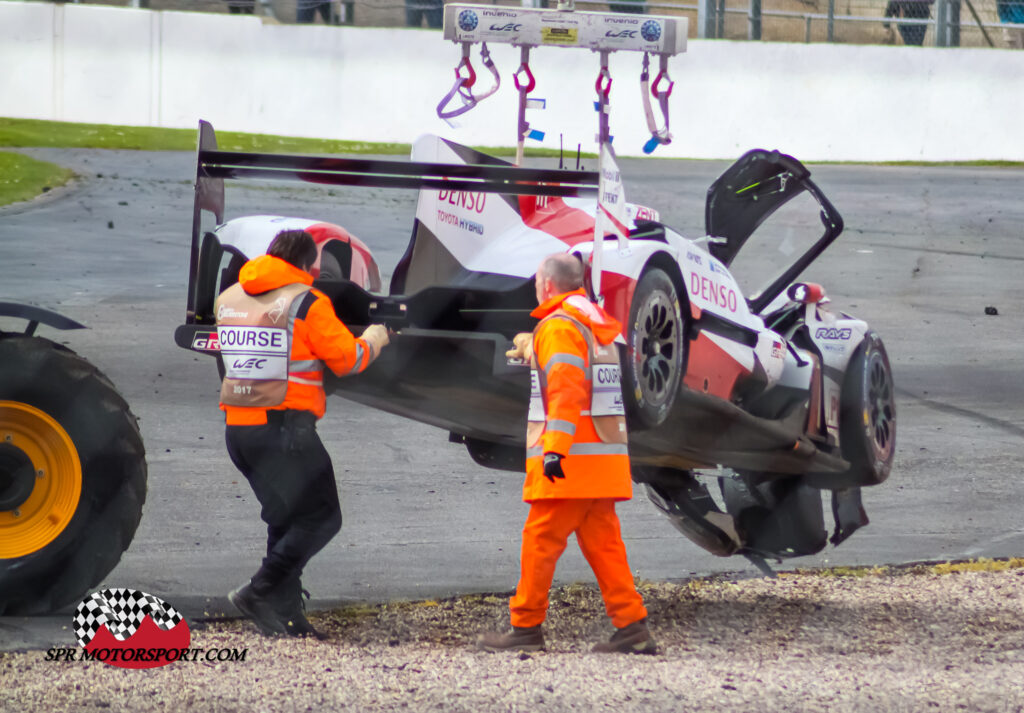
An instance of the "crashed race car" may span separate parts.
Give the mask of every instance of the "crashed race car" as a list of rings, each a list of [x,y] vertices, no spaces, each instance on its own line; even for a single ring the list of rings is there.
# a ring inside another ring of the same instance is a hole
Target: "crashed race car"
[[[827,545],[822,496],[830,495],[835,530],[830,540],[836,545],[867,523],[860,488],[886,481],[893,461],[896,424],[892,376],[884,344],[865,322],[831,308],[823,287],[797,278],[842,233],[842,219],[798,160],[775,151],[751,150],[713,182],[706,197],[706,237],[689,240],[658,220],[656,209],[626,203],[626,235],[594,240],[600,178],[596,172],[521,168],[439,137],[425,136],[415,143],[410,163],[217,151],[214,129],[203,121],[200,130],[187,321],[175,331],[178,346],[219,358],[213,300],[234,281],[243,262],[264,253],[280,229],[304,228],[315,237],[320,254],[314,285],[331,298],[338,316],[358,334],[362,325],[381,322],[400,332],[394,343],[364,374],[338,379],[326,374],[329,393],[444,429],[482,466],[521,472],[525,461],[525,425],[531,385],[529,366],[506,359],[514,334],[534,328],[534,273],[543,256],[562,250],[580,257],[587,269],[588,289],[623,326],[619,347],[633,478],[684,535],[715,555],[743,555],[765,569],[765,560],[814,554]],[[419,192],[410,241],[385,290],[370,248],[342,227],[307,219],[276,216],[240,216],[225,220],[224,179],[296,179],[321,184],[417,187]],[[812,207],[812,238],[795,251],[792,222],[774,233],[786,249],[766,251],[756,238],[798,198]],[[754,251],[747,267],[778,267],[761,289],[745,297],[737,273],[746,249]],[[214,213],[216,228],[200,229],[203,210]]]

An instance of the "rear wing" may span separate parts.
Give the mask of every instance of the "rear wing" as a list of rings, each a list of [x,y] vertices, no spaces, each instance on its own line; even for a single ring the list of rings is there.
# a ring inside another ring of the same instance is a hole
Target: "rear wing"
[[[196,323],[196,305],[202,265],[202,211],[210,211],[218,224],[224,221],[225,210],[224,181],[242,179],[294,180],[326,185],[416,189],[443,189],[503,194],[560,197],[598,197],[599,173],[592,171],[524,168],[515,166],[478,164],[455,164],[225,151],[218,150],[214,128],[210,123],[200,120],[199,125],[196,175],[186,316],[186,324]]]

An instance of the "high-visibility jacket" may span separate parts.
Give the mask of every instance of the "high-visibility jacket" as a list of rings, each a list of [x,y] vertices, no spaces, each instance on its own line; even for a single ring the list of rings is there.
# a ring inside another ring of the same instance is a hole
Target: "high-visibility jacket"
[[[263,255],[244,264],[239,274],[239,282],[226,290],[218,297],[215,307],[225,373],[220,402],[228,425],[259,425],[267,422],[266,410],[309,410],[319,418],[325,413],[326,400],[323,384],[324,364],[339,376],[363,371],[377,355],[365,340],[355,337],[337,317],[329,298],[311,286],[313,279],[311,275],[276,257]]]
[[[621,330],[619,323],[598,306],[589,301],[582,289],[553,297],[539,306],[531,315],[542,319],[533,332],[533,394],[527,434],[527,472],[522,495],[525,502],[551,498],[610,498],[624,501],[633,495],[617,353],[614,340]],[[542,455],[549,452],[563,455],[562,467],[566,477],[550,482],[543,474]]]

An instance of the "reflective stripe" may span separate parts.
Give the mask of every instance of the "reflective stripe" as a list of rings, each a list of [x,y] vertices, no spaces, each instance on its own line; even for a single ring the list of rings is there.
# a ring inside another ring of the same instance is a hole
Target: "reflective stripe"
[[[584,443],[575,443],[570,446],[569,455],[628,455],[628,446],[624,444]],[[542,445],[527,449],[526,456],[528,458],[539,456],[543,454]]]
[[[293,300],[289,307],[288,324],[289,331],[291,332],[296,318],[299,311],[305,295],[309,293],[309,287],[305,287]]]
[[[365,352],[361,344],[360,345],[357,341],[356,346],[356,356],[355,363],[353,367],[353,372],[357,372],[361,371],[362,367],[362,363],[365,355]]]
[[[563,319],[571,323],[583,337],[587,345],[587,351],[588,355],[594,355],[593,341],[593,335],[590,329],[568,314],[564,312],[560,314],[556,313],[544,319]],[[555,356],[562,356],[572,358],[579,360],[578,364],[572,364],[585,372],[585,380],[592,381],[592,373],[590,368],[587,368],[585,361],[574,355],[563,353]],[[549,361],[549,365],[553,364],[553,361]]]
[[[298,360],[294,361],[289,361],[288,367],[290,372],[318,372],[322,371],[322,362],[319,360]]]
[[[313,386],[322,386],[323,382],[321,378],[313,379],[308,379],[300,377],[293,375],[289,375],[288,380],[291,383],[295,383]]]
[[[576,367],[587,373],[587,379],[591,378],[586,367],[586,363],[584,359],[574,354],[566,353],[554,353],[548,360],[544,368],[545,372],[549,371],[555,364],[565,364]]]
[[[289,360],[289,369],[288,382],[322,388],[323,384],[322,378],[318,377],[311,379],[303,378],[291,373],[292,371],[301,372],[318,372],[323,368],[318,360]],[[307,290],[293,299],[289,307],[288,324],[289,352],[291,350],[294,331],[294,324],[305,295],[309,294]]]
[[[569,450],[569,455],[628,455],[628,446],[625,444],[610,444],[593,442],[591,443],[576,443],[572,444]]]
[[[289,309],[287,324],[287,328],[289,347],[289,354],[291,354],[293,336],[294,334],[294,325],[299,310],[304,299],[305,295],[309,294],[309,287],[292,299]]]
[[[568,421],[556,419],[548,419],[546,423],[546,431],[557,431],[571,436],[575,435],[576,429],[576,425]]]

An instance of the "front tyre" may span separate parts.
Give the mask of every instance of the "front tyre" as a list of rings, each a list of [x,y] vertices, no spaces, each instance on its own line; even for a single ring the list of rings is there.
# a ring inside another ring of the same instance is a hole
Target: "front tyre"
[[[113,569],[132,539],[139,522],[146,491],[146,467],[144,449],[135,417],[109,380],[93,366],[73,352],[46,339],[17,335],[0,337],[0,615],[27,615],[49,612],[76,601]]]
[[[627,329],[627,355],[623,362],[623,393],[627,411],[632,421],[646,428],[653,428],[664,422],[672,408],[685,366],[684,320],[675,284],[664,270],[650,266],[642,275],[637,285],[631,305]]]

